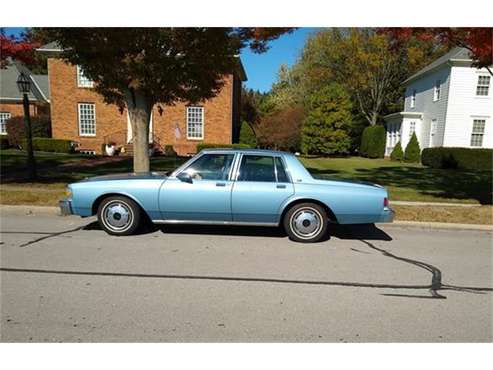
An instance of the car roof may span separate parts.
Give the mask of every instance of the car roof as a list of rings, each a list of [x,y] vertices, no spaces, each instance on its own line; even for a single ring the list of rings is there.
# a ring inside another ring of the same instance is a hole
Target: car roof
[[[204,149],[200,152],[203,153],[226,152],[242,153],[247,154],[273,155],[292,155],[292,153],[281,151],[272,150],[264,149],[253,149],[249,148],[245,149],[233,148],[223,148],[217,147],[219,148],[210,148]]]

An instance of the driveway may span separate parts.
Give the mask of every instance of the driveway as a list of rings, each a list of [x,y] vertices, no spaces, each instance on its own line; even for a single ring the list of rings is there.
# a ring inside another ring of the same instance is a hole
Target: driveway
[[[277,229],[174,226],[147,230],[140,235],[129,237],[111,237],[100,231],[94,219],[40,215],[22,215],[3,212],[1,218],[1,342],[10,342],[316,342],[491,342],[493,338],[493,262],[492,232],[431,230],[391,226],[333,227],[329,241],[316,244],[294,244]]]

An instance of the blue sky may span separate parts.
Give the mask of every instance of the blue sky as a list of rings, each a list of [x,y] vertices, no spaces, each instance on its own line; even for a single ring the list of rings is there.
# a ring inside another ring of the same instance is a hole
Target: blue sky
[[[282,64],[286,64],[290,66],[295,62],[301,51],[309,34],[316,31],[316,28],[299,28],[290,34],[284,35],[278,39],[270,43],[270,48],[266,53],[260,54],[252,53],[247,47],[241,51],[241,57],[248,79],[245,84],[246,87],[263,92],[268,91],[271,87],[272,83],[276,80],[278,68]],[[7,34],[19,35],[25,28],[5,28]]]

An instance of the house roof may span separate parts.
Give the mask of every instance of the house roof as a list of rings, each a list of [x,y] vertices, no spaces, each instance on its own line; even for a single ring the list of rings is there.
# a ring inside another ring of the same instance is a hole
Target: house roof
[[[0,88],[0,100],[22,101],[23,97],[18,88],[17,83],[18,77],[22,71],[31,79],[31,89],[28,94],[28,98],[30,101],[49,102],[48,75],[33,75],[30,70],[18,61],[9,61],[9,64],[4,68],[0,69],[0,79],[1,83]]]
[[[420,76],[432,71],[438,68],[444,64],[449,62],[458,60],[463,61],[472,61],[469,50],[459,47],[455,47],[448,52],[444,55],[423,68],[419,71],[404,81],[403,84],[406,84],[414,80]]]
[[[56,54],[64,50],[61,47],[58,42],[54,41],[40,47],[40,48],[36,49],[36,51],[46,54]],[[239,56],[235,56],[236,60],[236,72],[241,80],[241,81],[245,81],[247,80],[247,76],[243,65],[240,56],[238,55]]]

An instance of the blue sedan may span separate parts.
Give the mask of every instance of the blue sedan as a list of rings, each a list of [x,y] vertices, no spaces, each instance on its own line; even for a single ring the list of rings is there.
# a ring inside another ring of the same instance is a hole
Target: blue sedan
[[[387,190],[379,185],[330,180],[322,180],[313,178],[296,156],[291,153],[263,150],[204,149],[169,175],[157,172],[142,174],[122,174],[94,177],[68,185],[69,198],[59,202],[63,214],[74,214],[84,217],[97,215],[100,226],[108,233],[114,235],[129,235],[136,232],[144,218],[158,224],[203,224],[277,226],[282,225],[290,238],[300,242],[316,242],[325,237],[330,223],[349,224],[363,224],[383,222],[392,222],[394,213],[389,206]]]

